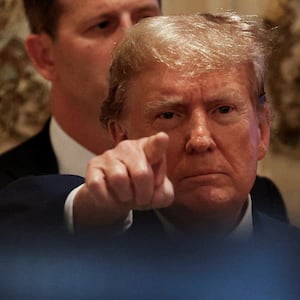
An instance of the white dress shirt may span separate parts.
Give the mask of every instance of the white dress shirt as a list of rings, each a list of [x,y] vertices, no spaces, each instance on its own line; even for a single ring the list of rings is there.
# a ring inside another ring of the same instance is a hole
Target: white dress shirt
[[[251,197],[249,193],[247,207],[239,223],[233,231],[229,234],[228,238],[239,239],[246,239],[251,237],[253,230],[252,205]],[[155,211],[160,221],[161,222],[166,233],[170,238],[176,239],[176,237],[180,236],[180,232],[176,230],[174,225],[171,223],[163,216],[157,211]],[[124,232],[133,224],[134,215],[132,211],[130,211],[127,217],[124,221],[120,226],[116,233],[117,234]],[[76,188],[68,195],[66,203],[72,204],[77,192],[81,186]],[[73,216],[72,218],[73,213],[69,211],[67,224],[70,232],[74,232],[73,225]],[[70,211],[73,207],[68,207]]]
[[[50,138],[56,158],[57,158],[59,171],[60,174],[68,174],[79,175],[83,177],[85,176],[86,166],[90,159],[96,155],[91,152],[78,143],[65,132],[59,125],[52,116],[50,124]]]
[[[253,232],[253,228],[252,207],[252,202],[250,194],[249,193],[248,198],[247,206],[244,213],[239,223],[234,229],[228,236],[228,238],[237,239],[242,240],[240,239],[245,239],[250,238]],[[164,229],[168,236],[175,239],[179,236],[182,234],[175,228],[175,226],[171,223],[165,218],[157,211],[155,211],[162,224]]]
[[[78,143],[65,132],[59,125],[56,120],[52,116],[50,123],[50,138],[55,155],[58,163],[59,173],[62,174],[67,174],[78,175],[84,177],[85,175],[87,164],[91,158],[95,156],[95,154],[91,152]],[[65,207],[64,210],[66,223],[69,229],[72,231],[73,225],[73,197],[69,197],[65,203]]]

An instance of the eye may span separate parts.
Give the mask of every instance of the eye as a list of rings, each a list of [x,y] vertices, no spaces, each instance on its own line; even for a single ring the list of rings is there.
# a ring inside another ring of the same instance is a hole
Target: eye
[[[184,119],[184,114],[181,113],[177,111],[173,111],[169,111],[157,112],[157,114],[153,115],[154,119],[151,117],[151,123],[154,129],[158,131],[163,131],[167,132],[176,128],[181,125]]]
[[[111,23],[107,20],[103,21],[100,21],[102,22],[98,23],[97,27],[101,29],[106,29],[110,24]]]
[[[175,114],[174,112],[165,112],[161,114],[158,116],[160,119],[170,119],[174,118]]]
[[[120,25],[119,20],[117,17],[111,16],[106,17],[108,18],[104,18],[100,20],[99,21],[94,28],[96,28],[99,34],[99,32],[102,34],[112,34],[118,27]]]
[[[235,103],[231,103],[229,104],[221,104],[214,106],[216,107],[211,110],[211,119],[220,124],[226,125],[231,124],[240,120],[242,113],[242,111],[244,111],[242,106]]]
[[[226,114],[232,111],[233,110],[232,107],[228,106],[219,106],[221,107],[217,107],[219,108],[217,109],[219,113],[224,114]]]

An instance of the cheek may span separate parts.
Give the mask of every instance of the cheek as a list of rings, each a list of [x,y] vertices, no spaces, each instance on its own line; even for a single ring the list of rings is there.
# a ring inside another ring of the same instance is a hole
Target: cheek
[[[83,69],[86,65],[86,68],[90,68],[91,73],[97,72],[101,72],[107,75],[108,73],[112,58],[111,56],[113,45],[102,44],[97,40],[91,40],[91,41],[84,39],[79,39],[71,43],[67,46],[69,49],[67,55],[73,59],[74,59],[74,64],[79,61]]]
[[[111,57],[110,53],[107,53],[103,51],[99,51],[99,45],[97,48],[94,46],[87,46],[80,49],[78,49],[77,53],[73,57],[73,68],[78,70],[78,75],[87,85],[91,86],[95,90],[99,90],[99,91],[104,89],[108,92],[109,76],[109,70],[111,61]]]
[[[111,64],[112,58],[112,54],[111,56],[112,50],[113,49],[106,50],[102,50],[100,45],[99,45],[95,47],[90,47],[92,48],[88,51],[91,58],[89,62],[94,63],[94,67],[98,67],[104,69],[108,73]],[[99,51],[99,47],[100,49],[103,51]]]
[[[151,122],[146,118],[144,113],[145,109],[143,99],[143,95],[139,89],[135,85],[129,86],[128,91],[126,94],[126,101],[122,109],[121,121],[126,129],[128,139],[139,139],[139,138],[151,136],[158,132],[153,129]]]
[[[146,124],[143,118],[141,118],[141,114],[137,111],[133,112],[128,112],[124,113],[126,114],[123,119],[123,123],[125,124],[126,132],[127,130],[127,135],[129,139],[138,139],[144,137],[150,136],[156,133]]]
[[[261,135],[259,127],[257,123],[256,118],[254,121],[253,119],[251,124],[253,124],[248,131],[250,133],[246,134],[245,140],[249,139],[248,140],[249,147],[255,157],[256,160],[258,160],[259,150],[260,141]]]
[[[259,143],[260,132],[256,117],[255,118],[254,114],[249,114],[251,115],[245,116],[245,119],[240,121],[240,123],[236,127],[232,129],[232,133],[228,134],[232,139],[236,140],[235,144],[240,147],[241,154],[243,152],[243,148],[248,149],[252,152],[255,153],[257,152]]]
[[[184,140],[182,137],[178,136],[179,135],[175,136],[170,135],[170,139],[169,146],[167,152],[167,172],[168,176],[172,183],[176,183],[178,178],[179,176],[180,178],[180,172],[181,168],[185,168],[184,166],[186,162],[185,151],[185,145]]]
[[[248,172],[251,173],[256,172],[257,163],[258,159],[259,139],[259,134],[258,129],[254,126],[243,126],[229,136],[227,141],[225,145],[223,145],[224,153],[227,152],[227,158],[230,163],[233,167],[233,171],[239,176],[245,176]]]

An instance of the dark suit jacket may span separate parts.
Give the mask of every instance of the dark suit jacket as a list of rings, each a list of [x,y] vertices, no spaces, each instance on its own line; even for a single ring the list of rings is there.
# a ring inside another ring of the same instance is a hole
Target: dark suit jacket
[[[153,211],[135,213],[133,225],[128,232],[111,240],[101,239],[97,233],[87,236],[66,234],[63,213],[64,200],[69,191],[83,182],[83,178],[77,176],[61,175],[49,175],[20,179],[0,191],[0,261],[2,268],[0,272],[0,293],[3,299],[42,299],[46,298],[63,299],[127,299],[218,299],[299,299],[299,265],[300,237],[299,230],[258,211],[253,202],[254,239],[245,243],[226,243],[220,242],[210,243],[195,236],[190,239],[179,240],[179,244],[166,239],[161,224]]]
[[[4,154],[0,155],[0,189],[7,185],[8,183],[25,176],[37,175],[56,174],[59,172],[56,158],[50,141],[49,132],[49,121],[47,123],[41,132],[29,140]],[[263,177],[257,176],[254,186],[251,192],[253,201],[259,210],[268,214],[283,221],[288,222],[288,218],[283,199],[278,189],[270,179]],[[260,201],[262,197],[264,201]]]
[[[11,150],[1,155],[0,156],[0,189],[9,183],[15,180],[25,176],[35,175],[56,174],[58,173],[58,164],[50,141],[49,130],[49,120],[40,133],[39,133],[25,142]]]
[[[153,211],[136,213],[131,231],[121,239],[105,242],[89,238],[69,239],[70,234],[66,234],[63,215],[64,200],[69,191],[83,182],[83,178],[77,176],[61,175],[50,175],[24,178],[9,185],[0,192],[0,238],[1,242],[0,253],[1,270],[0,277],[0,293],[3,299],[42,299],[46,298],[65,299],[128,299],[211,299],[299,299],[299,261],[296,260],[299,255],[299,231],[258,211],[254,202],[253,207],[254,233],[257,238],[252,243],[224,244],[220,243],[208,245],[196,239],[186,240],[178,245],[163,243],[164,237],[156,239],[157,235],[163,234],[162,227]],[[2,238],[5,233],[7,238]]]
[[[81,176],[65,175],[46,175],[40,176],[25,177],[10,184],[0,191],[0,227],[8,231],[12,229],[30,232],[38,230],[41,231],[65,231],[64,210],[64,206],[65,200],[70,191],[85,181]],[[255,201],[253,203],[253,212],[254,228],[260,232],[270,223],[272,226],[267,226],[267,228],[273,229],[278,227],[272,225],[276,221],[273,217],[274,213],[273,206],[268,203],[262,196],[259,201],[265,209],[264,213],[260,212]],[[134,222],[133,230],[145,232],[148,230],[150,234],[152,231],[161,232],[161,226],[156,216],[151,210],[147,212],[136,212]],[[262,187],[263,193],[266,189]],[[269,219],[271,222],[264,222]],[[275,216],[277,211],[275,208]]]

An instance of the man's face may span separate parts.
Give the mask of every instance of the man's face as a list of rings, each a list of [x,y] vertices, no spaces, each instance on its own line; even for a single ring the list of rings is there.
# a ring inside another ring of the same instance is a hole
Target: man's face
[[[171,137],[167,153],[168,176],[174,186],[175,194],[174,205],[161,211],[175,222],[185,226],[210,226],[219,231],[224,226],[223,230],[228,230],[235,225],[241,214],[242,207],[246,202],[248,194],[253,184],[256,174],[257,161],[264,156],[268,143],[269,133],[269,125],[260,126],[250,98],[246,69],[242,67],[220,72],[212,72],[193,78],[183,78],[179,72],[173,72],[160,66],[155,66],[150,69],[138,75],[130,81],[128,91],[126,95],[128,101],[120,121],[126,132],[127,138],[137,138],[150,135],[160,131],[166,132]]]
[[[111,60],[111,54],[113,49],[122,37],[125,29],[131,26],[146,17],[158,15],[160,12],[157,0],[59,0],[64,8],[62,15],[59,19],[56,37],[52,44],[54,67],[54,76],[51,80],[54,91],[61,96],[67,101],[78,104],[78,109],[82,110],[87,109],[87,112],[94,114],[99,112],[99,103],[106,95],[108,87],[108,73]]]

